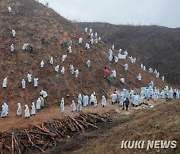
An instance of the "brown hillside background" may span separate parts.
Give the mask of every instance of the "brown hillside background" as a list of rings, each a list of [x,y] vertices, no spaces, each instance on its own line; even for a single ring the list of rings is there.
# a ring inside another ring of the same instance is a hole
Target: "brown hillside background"
[[[12,110],[16,111],[18,102],[29,105],[38,98],[40,90],[45,89],[48,94],[46,105],[59,105],[60,97],[66,97],[66,95],[70,95],[70,99],[65,101],[70,104],[73,94],[75,97],[79,93],[87,94],[89,95],[95,90],[99,99],[104,93],[106,96],[111,88],[124,88],[119,82],[120,77],[125,77],[126,81],[125,87],[130,88],[139,88],[142,86],[147,86],[150,81],[153,80],[157,86],[161,87],[165,85],[161,80],[156,78],[148,73],[140,70],[140,66],[137,62],[135,65],[130,64],[129,60],[126,61],[129,65],[129,72],[125,71],[122,65],[126,62],[122,61],[117,64],[110,64],[107,57],[107,53],[110,47],[107,46],[102,43],[92,46],[90,51],[85,50],[85,41],[83,46],[78,45],[78,38],[82,36],[86,42],[88,37],[88,36],[81,28],[57,14],[56,12],[49,8],[32,0],[13,0],[9,1],[5,0],[1,0],[0,3],[0,68],[0,79],[1,83],[0,92],[0,103],[7,102]],[[108,81],[104,79],[102,71],[105,66],[109,69],[116,69],[117,73],[117,79],[112,87]],[[37,89],[34,89],[33,84],[26,83],[26,89],[22,90],[21,85],[21,81],[23,78],[27,80],[27,73],[32,73],[32,77],[39,77],[39,85]],[[70,54],[67,53],[67,48],[62,48],[59,42],[63,40],[70,40],[70,38],[73,42],[72,48],[74,53]],[[79,68],[80,72],[78,79],[76,78],[69,73],[69,64],[73,64],[75,68]],[[34,54],[22,51],[22,47],[25,42],[29,42],[34,48]],[[54,68],[58,63],[61,66],[65,66],[65,73],[64,77],[61,73],[55,73]],[[2,89],[2,82],[5,76],[8,76],[8,89]],[[17,34],[15,39],[12,39],[11,33],[11,29],[15,29]],[[140,72],[143,78],[141,83],[138,83],[136,77]],[[92,64],[90,69],[88,69],[85,64],[88,59],[90,59]],[[64,63],[61,62],[61,58],[64,53],[69,55],[68,56]],[[10,45],[14,42],[15,52],[10,54]],[[55,58],[53,66],[49,65],[48,63],[51,56]],[[41,60],[45,60],[45,67],[40,70],[40,64]],[[44,37],[48,43],[45,45],[41,45],[41,38]],[[12,6],[12,14],[8,13],[7,7]]]
[[[164,75],[166,77],[166,81],[175,85],[180,85],[180,61],[179,63],[180,55],[180,28],[170,28],[159,26],[141,26],[119,25],[114,25],[106,23],[84,23],[77,23],[83,27],[92,27],[96,31],[101,34],[104,40],[108,40],[110,44],[111,43],[115,43],[115,48],[117,49],[121,48],[128,51],[141,58],[142,62],[147,66],[160,71],[160,75]]]

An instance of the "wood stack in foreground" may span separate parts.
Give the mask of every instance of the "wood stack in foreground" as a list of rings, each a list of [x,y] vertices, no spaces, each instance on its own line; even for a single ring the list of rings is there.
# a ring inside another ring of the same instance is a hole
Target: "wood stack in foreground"
[[[83,113],[77,116],[73,117],[68,116],[64,119],[57,119],[50,123],[43,123],[40,125],[36,125],[29,129],[19,130],[12,130],[12,132],[6,133],[1,133],[0,136],[0,152],[3,153],[21,154],[26,152],[29,151],[37,150],[37,148],[40,152],[45,153],[46,149],[54,147],[62,138],[66,138],[67,136],[71,136],[75,133],[79,132],[83,132],[85,129],[92,128],[98,129],[99,124],[104,122],[111,121],[110,115],[107,113],[103,114],[89,113]]]

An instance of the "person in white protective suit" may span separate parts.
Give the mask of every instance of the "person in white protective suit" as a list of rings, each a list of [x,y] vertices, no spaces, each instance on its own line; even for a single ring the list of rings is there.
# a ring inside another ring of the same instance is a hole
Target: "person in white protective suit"
[[[26,103],[25,108],[25,119],[30,118],[30,113],[28,105]]]
[[[115,47],[115,46],[113,43],[112,48],[113,51]]]
[[[71,53],[72,53],[72,47],[70,45],[68,48],[68,52]]]
[[[141,81],[142,77],[140,73],[137,77],[137,80],[140,81]]]
[[[102,97],[101,103],[102,107],[105,107],[106,105],[106,99],[104,95]]]
[[[26,82],[23,78],[22,80],[22,89],[25,89],[26,87]]]
[[[91,63],[91,61],[89,60],[87,60],[86,65],[88,68],[90,67]]]
[[[161,79],[162,79],[163,82],[165,79],[165,77],[163,75]]]
[[[94,96],[94,107],[96,108],[98,104],[97,99],[95,94]]]
[[[59,72],[59,67],[61,66],[57,65],[55,68],[55,72]]]
[[[113,93],[111,96],[112,100],[112,105],[116,103],[117,99],[117,94]]]
[[[72,100],[72,105],[71,103],[72,111],[73,112],[77,111],[76,110],[76,105],[74,100]]]
[[[78,112],[82,112],[82,101],[79,100],[79,97],[78,99]]]
[[[7,81],[8,77],[5,77],[3,81],[2,87],[5,88],[7,88]]]
[[[67,55],[62,55],[62,62],[64,62],[67,57]]]
[[[128,64],[126,63],[127,64],[123,65],[126,71],[128,70]]]
[[[79,44],[82,44],[83,42],[83,38],[81,36],[79,39]]]
[[[88,51],[90,49],[90,45],[87,43],[86,42],[85,47]]]
[[[44,63],[43,59],[40,63],[40,67],[43,68],[45,63]]]
[[[46,91],[45,90],[41,90],[40,93],[41,96],[42,94],[43,98],[47,98],[48,95]]]
[[[33,82],[32,81],[32,74],[27,74],[27,78],[29,83]]]
[[[60,104],[60,112],[63,113],[64,113],[64,108],[65,110],[64,103],[64,98],[62,98]]]
[[[12,37],[15,38],[16,36],[16,32],[13,28],[12,30]]]
[[[35,115],[36,113],[36,109],[35,104],[36,103],[32,102],[31,111],[31,115]]]
[[[38,78],[34,78],[34,87],[37,88],[38,86],[38,81],[39,79]]]
[[[64,65],[63,67],[62,65],[61,74],[63,74],[64,76],[65,70]]]
[[[73,76],[74,72],[74,66],[72,65],[71,64],[69,70],[70,68],[70,72]]]
[[[16,114],[18,116],[22,116],[22,108],[20,103],[17,104],[18,106]]]
[[[40,111],[41,107],[41,101],[39,97],[36,102],[36,110],[39,111]]]
[[[24,51],[28,49],[29,43],[27,42],[23,44],[22,50]]]
[[[116,70],[113,70],[112,73],[112,75],[115,79],[116,77]]]
[[[12,8],[9,6],[8,8],[8,12],[11,13],[12,12]]]
[[[75,77],[78,78],[79,72],[79,70],[77,68],[75,71]]]
[[[10,49],[12,54],[15,50],[14,45],[15,44],[11,44]]]
[[[54,61],[53,57],[50,57],[49,63],[52,65],[53,65]]]
[[[86,26],[85,31],[86,32],[88,32],[88,28]]]

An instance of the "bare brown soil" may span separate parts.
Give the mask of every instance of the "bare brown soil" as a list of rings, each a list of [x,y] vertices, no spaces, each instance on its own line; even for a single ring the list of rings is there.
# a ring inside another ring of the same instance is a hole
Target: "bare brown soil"
[[[179,87],[180,81],[180,66],[179,62],[180,52],[180,47],[179,43],[180,39],[180,28],[171,28],[160,26],[146,26],[120,25],[116,25],[105,23],[85,23],[79,23],[79,25],[83,27],[92,27],[96,31],[102,35],[103,40],[108,40],[109,43],[115,43],[115,48],[120,49],[127,50],[138,57],[138,59],[148,67],[159,70],[161,75],[163,75],[166,77],[166,81]]]
[[[156,86],[161,88],[166,84],[148,73],[141,70],[139,64],[132,65],[128,60],[117,63],[119,64],[109,63],[107,56],[107,53],[110,47],[103,44],[102,42],[96,45],[92,46],[89,52],[85,50],[84,45],[82,46],[78,45],[78,38],[82,36],[87,43],[88,37],[84,30],[71,22],[65,19],[49,8],[32,0],[10,0],[12,1],[1,0],[0,3],[0,28],[0,50],[1,54],[0,59],[0,78],[1,84],[5,76],[8,76],[8,88],[4,89],[0,85],[0,104],[6,102],[9,106],[9,115],[7,119],[0,119],[1,131],[5,131],[15,127],[23,127],[30,124],[33,124],[47,120],[48,121],[60,115],[58,109],[61,97],[65,97],[66,103],[66,104],[70,104],[74,95],[76,99],[79,93],[91,95],[90,94],[95,91],[98,98],[100,101],[102,94],[109,98],[109,91],[116,88],[121,89],[124,87],[137,89],[143,86],[148,86],[150,81],[153,80]],[[17,105],[20,101],[23,107],[27,103],[30,107],[32,102],[37,100],[39,93],[42,89],[46,90],[48,94],[48,97],[46,101],[46,108],[28,121],[15,117]],[[27,73],[32,73],[32,77],[39,77],[39,85],[37,89],[34,88],[32,83],[27,83],[25,91],[21,89],[21,79],[26,79]],[[109,70],[116,69],[117,73],[117,79],[114,80],[114,84],[110,84],[107,79],[104,78],[102,71],[106,65]],[[71,40],[73,41],[72,49],[74,50],[72,54],[67,53],[67,47],[61,48],[60,41]],[[70,64],[79,69],[80,73],[77,79],[69,73],[69,66]],[[54,68],[58,63],[61,66],[65,66],[65,75],[55,73]],[[25,42],[29,42],[33,47],[33,53],[26,51],[22,51],[22,47]],[[17,34],[15,39],[12,39],[11,33],[11,29],[15,29]],[[137,82],[136,76],[141,73],[143,78],[141,83]],[[125,85],[121,85],[119,81],[120,77],[125,77],[126,81]],[[55,58],[53,66],[49,65],[48,62],[51,56]],[[15,52],[10,54],[10,45],[14,42]],[[60,60],[63,54],[69,54],[64,63]],[[90,59],[92,64],[88,70],[85,64],[88,59]],[[45,60],[45,67],[40,70],[40,64],[41,60]],[[123,64],[129,63],[129,70],[125,72]],[[7,9],[8,5],[12,7],[12,14],[8,13]],[[41,44],[41,39],[45,37],[46,44]],[[56,113],[51,115],[49,111],[53,111]],[[67,94],[70,98],[66,98]]]

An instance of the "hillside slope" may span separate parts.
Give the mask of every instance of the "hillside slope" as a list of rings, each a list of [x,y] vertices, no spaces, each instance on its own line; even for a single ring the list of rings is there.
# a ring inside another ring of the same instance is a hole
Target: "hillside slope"
[[[114,25],[106,23],[77,23],[83,27],[92,27],[96,31],[102,35],[104,40],[107,39],[111,43],[115,43],[115,48],[119,49],[120,48],[125,49],[137,56],[141,59],[143,63],[149,67],[156,68],[162,74],[166,77],[166,81],[175,85],[180,85],[180,65],[179,61],[180,55],[180,28],[173,28],[175,29],[165,27],[157,26],[138,26],[118,25]]]
[[[33,0],[10,0],[12,1],[0,0],[0,18],[1,16],[0,25],[0,50],[1,54],[0,61],[0,65],[1,69],[0,74],[0,81],[3,81],[4,77],[8,76],[8,88],[6,89],[0,88],[0,102],[7,102],[10,106],[11,110],[16,111],[17,107],[17,102],[30,105],[32,101],[36,101],[39,95],[40,90],[45,89],[48,94],[47,105],[58,105],[61,98],[70,95],[69,100],[65,103],[70,103],[74,94],[75,97],[79,93],[87,94],[89,95],[95,90],[99,98],[103,94],[107,94],[110,89],[116,87],[120,88],[124,87],[119,82],[119,78],[122,76],[126,78],[126,82],[125,86],[130,88],[131,87],[139,88],[142,86],[147,86],[150,81],[153,80],[157,86],[164,87],[164,83],[161,80],[156,78],[148,73],[140,70],[139,64],[133,65],[126,61],[129,65],[129,70],[127,73],[122,65],[122,64],[126,63],[122,61],[117,64],[112,64],[108,62],[107,53],[110,48],[102,43],[92,46],[89,52],[83,47],[88,40],[88,36],[82,29],[60,16],[56,12]],[[115,82],[114,86],[111,86],[108,81],[104,79],[102,71],[106,65],[110,69],[116,69],[117,73],[117,79]],[[32,84],[27,83],[25,91],[21,89],[21,81],[23,78],[27,80],[27,73],[31,73],[33,77],[39,77],[39,85],[37,89],[34,88]],[[66,40],[72,40],[72,54],[67,53],[67,47],[62,48],[59,43]],[[76,78],[69,73],[69,64],[73,64],[75,68],[79,69],[80,73],[78,78]],[[26,51],[22,51],[22,45],[27,42],[33,46],[33,53]],[[58,64],[65,67],[65,72],[64,76],[60,73],[55,73],[54,67]],[[137,83],[136,76],[141,72],[143,78],[141,83]],[[83,46],[78,45],[78,38],[83,36],[84,42]],[[17,34],[15,39],[12,38],[11,33],[11,29],[15,29]],[[92,64],[90,69],[88,69],[85,64],[88,59],[90,59]],[[15,52],[10,54],[10,45],[14,42]],[[53,66],[47,63],[52,55],[54,58],[54,64]],[[68,55],[66,60],[62,63],[61,58],[64,53]],[[45,62],[45,66],[42,70],[40,67],[40,63],[43,59]],[[12,6],[12,13],[8,13],[7,7]],[[46,44],[41,43],[41,38],[45,38]]]
[[[179,154],[180,150],[180,136],[179,132],[180,126],[180,121],[179,117],[180,115],[180,111],[179,100],[175,100],[167,102],[162,102],[153,109],[138,110],[132,114],[123,115],[121,111],[112,113],[113,117],[112,122],[104,123],[98,130],[86,132],[80,135],[78,134],[74,137],[64,141],[55,148],[49,151],[49,154],[67,153],[68,154],[97,154],[105,152],[109,154],[140,154],[138,153],[144,154],[149,153],[154,154],[158,153],[167,154]],[[147,146],[147,140],[154,141],[177,141],[176,148],[174,149],[169,148],[163,149],[150,148],[149,150],[146,150]],[[142,149],[140,148],[132,148],[122,149],[121,146],[122,141],[144,141],[145,143]]]

